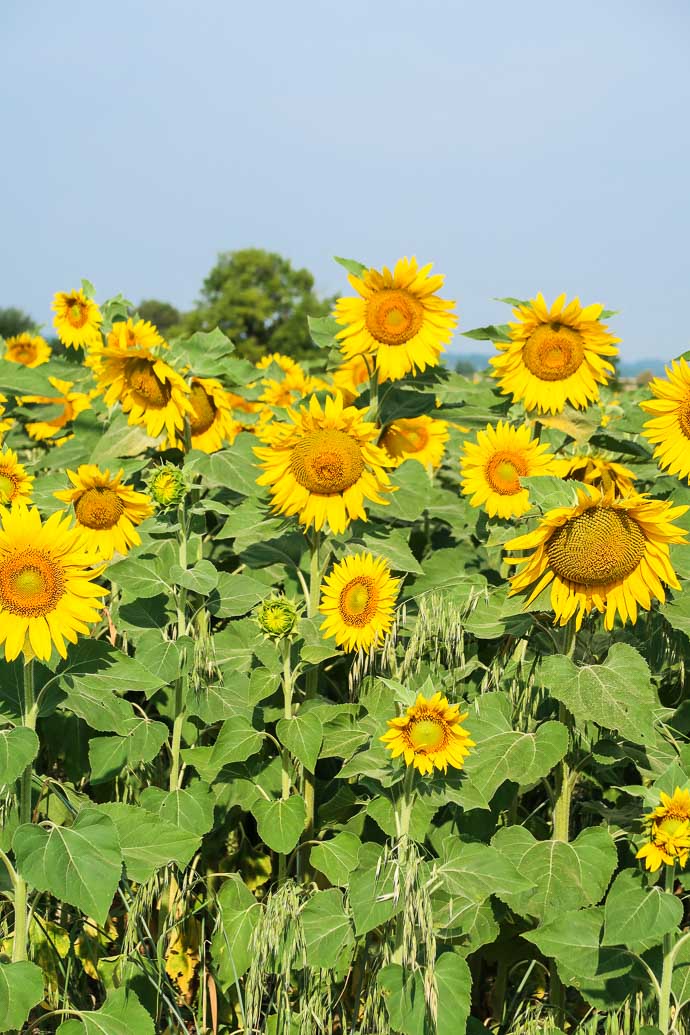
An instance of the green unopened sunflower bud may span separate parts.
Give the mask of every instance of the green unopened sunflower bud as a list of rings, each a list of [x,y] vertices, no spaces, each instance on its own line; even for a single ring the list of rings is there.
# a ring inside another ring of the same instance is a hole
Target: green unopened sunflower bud
[[[151,496],[157,505],[158,509],[164,511],[178,505],[184,498],[187,492],[187,486],[183,470],[169,463],[165,463],[155,468],[148,478],[148,489]]]
[[[282,596],[269,597],[258,606],[256,614],[257,621],[264,634],[275,639],[289,636],[295,627],[298,617],[298,609],[293,602]]]

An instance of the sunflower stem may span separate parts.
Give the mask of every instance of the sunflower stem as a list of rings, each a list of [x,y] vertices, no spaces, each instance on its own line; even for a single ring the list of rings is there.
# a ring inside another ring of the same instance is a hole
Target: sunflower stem
[[[28,959],[29,912],[28,903],[28,887],[25,880],[18,874],[14,883],[14,910],[15,922],[12,955],[12,962],[24,961]],[[23,671],[23,689],[24,695],[23,726],[33,731],[36,727],[37,711],[34,692],[34,670],[33,659],[25,663]],[[32,823],[32,792],[33,764],[29,763],[20,777],[18,812],[19,824]]]
[[[663,1035],[668,1035],[671,1031],[671,996],[674,956],[674,948],[675,932],[666,933],[663,939],[663,958],[662,975],[659,996],[659,1003],[658,1026]],[[675,861],[673,865],[665,865],[665,889],[667,893],[673,894],[675,885]]]
[[[368,417],[375,424],[379,423],[379,390],[378,370],[375,364],[370,373],[369,383],[370,405]]]
[[[175,682],[173,728],[171,746],[171,767],[169,779],[169,791],[177,791],[179,784],[181,737],[185,716],[185,694],[186,680],[184,674],[184,665],[181,658],[181,671]],[[184,500],[178,506],[178,521],[179,525],[178,540],[178,558],[180,567],[184,572],[187,567],[187,516]],[[187,622],[186,607],[187,599],[187,589],[183,586],[177,586],[177,639],[182,638],[186,634]]]
[[[292,705],[293,677],[291,667],[291,649],[289,637],[285,637],[282,642],[283,666],[282,682],[283,686],[284,718],[289,721],[292,717]],[[290,754],[287,748],[283,747],[281,753],[281,797],[284,802],[290,797],[291,789],[291,761]],[[279,884],[283,884],[287,874],[287,855],[279,853],[278,861],[279,865],[279,872],[278,876]]]
[[[309,619],[315,619],[318,613],[321,578],[321,559],[320,555],[321,533],[315,529],[309,539],[310,551],[309,595],[307,603]],[[303,841],[308,842],[313,838],[315,811],[315,775],[303,769],[303,791],[306,813]],[[311,665],[306,676],[305,698],[309,699],[315,695],[318,681],[318,665]],[[300,868],[307,882],[311,875],[308,860],[308,846],[304,845],[300,859]]]
[[[395,806],[395,815],[396,831],[398,839],[398,858],[407,856],[411,816],[416,795],[415,784],[415,767],[411,765],[406,767],[401,787],[401,791],[397,798]],[[404,965],[404,920],[405,912],[404,907],[396,920],[395,941],[391,962]]]

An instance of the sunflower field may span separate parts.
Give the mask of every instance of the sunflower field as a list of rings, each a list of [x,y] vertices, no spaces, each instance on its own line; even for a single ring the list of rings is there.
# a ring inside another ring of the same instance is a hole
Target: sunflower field
[[[494,344],[487,371],[470,378],[451,372],[442,357],[457,327],[456,304],[442,297],[443,277],[407,258],[381,271],[341,258],[343,290],[331,316],[309,320],[314,354],[301,364],[277,352],[250,364],[218,328],[167,340],[121,296],[98,302],[92,284],[54,296],[54,344],[32,329],[0,342],[0,1031],[70,1035],[256,1035],[654,1035],[690,1033],[690,643],[690,367],[682,356],[647,385],[618,378],[615,313],[577,299],[506,299],[506,323],[463,332]]]

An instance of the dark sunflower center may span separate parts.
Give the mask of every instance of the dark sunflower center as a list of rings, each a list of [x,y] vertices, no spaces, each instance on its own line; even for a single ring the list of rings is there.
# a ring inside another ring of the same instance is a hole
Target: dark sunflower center
[[[131,393],[142,407],[146,409],[163,409],[171,399],[171,392],[169,386],[158,378],[153,369],[153,361],[142,359],[137,359],[128,364],[125,379]]]
[[[75,298],[67,298],[67,317],[69,322],[73,327],[78,329],[84,326],[88,318],[88,308]]]
[[[31,362],[36,358],[37,350],[33,345],[25,343],[20,344],[16,344],[11,347],[11,355],[14,360],[23,363],[27,363]]]
[[[92,487],[85,491],[75,503],[75,512],[79,523],[89,528],[98,530],[109,529],[116,525],[124,510],[124,504],[116,492],[106,487]]]
[[[364,470],[365,464],[360,447],[354,439],[343,431],[327,429],[310,433],[297,443],[291,453],[291,471],[297,482],[312,493],[323,495],[335,495],[343,492],[356,483]]]
[[[385,289],[377,292],[368,300],[366,314],[366,326],[374,339],[387,345],[402,345],[416,335],[422,326],[425,311],[419,300],[405,290],[395,289]]]
[[[44,551],[33,549],[28,549],[6,558],[0,564],[0,605],[11,613],[25,617],[39,617],[50,613],[55,607],[64,593],[65,583],[63,571],[55,561]]]
[[[408,453],[415,453],[424,449],[429,441],[429,434],[427,428],[410,420],[399,420],[384,433],[381,444],[393,457]]]
[[[546,545],[550,566],[557,575],[566,580],[585,586],[600,586],[619,581],[627,577],[636,569],[644,555],[647,540],[640,526],[627,513],[596,505],[571,519],[556,531]]]
[[[378,589],[373,578],[366,576],[357,576],[349,582],[341,591],[339,601],[339,609],[340,615],[345,624],[352,626],[363,627],[369,623],[375,615],[379,598]]]
[[[17,478],[6,469],[0,468],[0,504],[10,502],[16,496],[18,487]]]
[[[524,456],[510,451],[501,451],[494,454],[487,463],[485,469],[485,476],[493,491],[501,495],[512,495],[521,492],[520,477],[527,475],[528,469]]]
[[[215,419],[217,408],[212,398],[200,384],[193,384],[191,389],[190,400],[193,410],[190,420],[191,431],[193,435],[201,435],[211,427]]]
[[[410,724],[408,735],[411,746],[417,751],[426,753],[439,749],[445,740],[446,732],[445,724],[439,717],[427,715],[418,719],[413,719]]]
[[[529,371],[542,380],[549,381],[564,380],[576,372],[584,361],[584,346],[581,334],[569,327],[556,323],[539,325],[525,343],[523,350],[523,360]]]

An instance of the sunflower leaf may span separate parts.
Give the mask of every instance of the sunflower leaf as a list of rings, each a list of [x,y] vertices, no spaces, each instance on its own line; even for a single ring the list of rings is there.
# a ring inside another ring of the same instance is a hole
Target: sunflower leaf
[[[17,962],[0,964],[0,1031],[21,1030],[32,1008],[38,1004],[44,995],[44,983],[41,969],[30,961]]]
[[[345,950],[350,949],[354,946],[354,935],[352,921],[345,909],[343,894],[339,889],[333,888],[316,892],[308,901],[302,912],[302,917],[307,961],[310,966],[324,969],[336,966]]]

